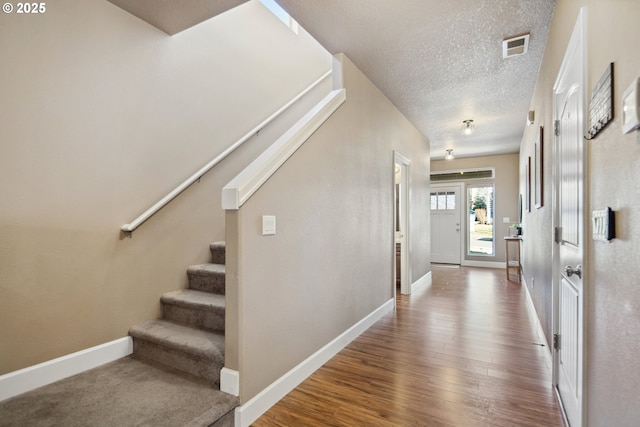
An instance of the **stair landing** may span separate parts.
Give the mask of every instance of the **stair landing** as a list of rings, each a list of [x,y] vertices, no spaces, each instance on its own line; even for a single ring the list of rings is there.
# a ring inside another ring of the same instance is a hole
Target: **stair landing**
[[[49,426],[123,426],[132,425],[165,427],[184,426],[202,426],[233,427],[233,412],[237,404],[237,398],[218,390],[209,382],[195,379],[176,370],[143,363],[131,357],[127,357],[1,402],[0,403],[0,425],[40,427]]]

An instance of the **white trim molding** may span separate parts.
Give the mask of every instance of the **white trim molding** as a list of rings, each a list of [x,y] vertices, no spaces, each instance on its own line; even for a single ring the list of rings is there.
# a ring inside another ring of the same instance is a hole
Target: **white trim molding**
[[[533,318],[532,320],[535,324],[539,341],[545,344],[546,350],[544,351],[546,359],[547,365],[550,371],[552,370],[552,357],[551,348],[548,344],[546,336],[538,315],[525,279],[523,275],[522,280],[522,285],[524,286],[525,290],[526,299],[529,307],[529,313]]]
[[[235,427],[248,427],[270,408],[325,363],[382,317],[393,310],[395,303],[395,299],[390,299],[354,325],[271,384],[250,400],[235,410]]]
[[[411,286],[411,291],[412,293],[420,287],[425,286],[430,286],[432,283],[432,271],[429,271],[424,275],[413,283]]]
[[[94,368],[132,354],[133,350],[133,342],[131,337],[126,337],[116,340],[32,366],[0,376],[0,401],[7,399]]]
[[[220,390],[224,392],[235,396],[239,396],[239,372],[225,367],[223,367],[220,373]]]
[[[346,89],[341,89],[333,91],[328,95],[292,127],[286,132],[223,188],[222,193],[222,208],[226,210],[238,210],[269,178],[277,170],[346,100]]]
[[[462,260],[461,265],[463,266],[472,267],[489,268],[493,268],[506,269],[506,262],[481,261],[469,260]]]

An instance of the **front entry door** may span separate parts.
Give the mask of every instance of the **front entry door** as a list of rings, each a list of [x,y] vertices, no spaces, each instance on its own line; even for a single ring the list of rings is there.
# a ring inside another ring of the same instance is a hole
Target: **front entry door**
[[[554,368],[557,388],[571,427],[582,426],[584,306],[584,204],[584,98],[585,90],[583,37],[584,11],[582,11],[568,47],[554,90],[554,114],[556,130],[556,194],[554,211],[556,231],[554,263],[554,294],[556,302],[554,313],[555,334],[554,339]]]
[[[433,263],[461,264],[461,205],[460,200],[461,190],[460,186],[441,186],[431,185],[431,258]]]

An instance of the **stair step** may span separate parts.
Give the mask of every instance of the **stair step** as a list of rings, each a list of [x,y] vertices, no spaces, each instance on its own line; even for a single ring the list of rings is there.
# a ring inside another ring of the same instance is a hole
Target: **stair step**
[[[147,360],[171,367],[187,373],[204,379],[219,385],[220,370],[224,365],[224,350],[225,338],[223,334],[193,328],[161,319],[156,319],[134,326],[128,333],[133,337],[134,347],[134,356],[142,360]]]
[[[189,289],[224,295],[225,293],[225,266],[222,264],[201,264],[188,267],[187,271],[189,282]]]
[[[166,293],[161,297],[162,309],[162,316],[165,320],[169,320],[198,328],[216,331],[224,331],[225,323],[225,295],[216,294],[188,289]]]
[[[128,356],[0,402],[0,425],[5,427],[14,426],[66,426],[104,426],[151,426],[155,427],[170,426],[212,427],[233,426],[234,409],[238,404],[238,398],[219,391],[210,383],[173,369],[167,369],[157,364],[148,364],[133,357]]]
[[[225,241],[220,241],[218,242],[214,242],[210,244],[210,248],[212,259],[212,263],[217,264],[225,264],[225,252],[226,254],[225,245]]]

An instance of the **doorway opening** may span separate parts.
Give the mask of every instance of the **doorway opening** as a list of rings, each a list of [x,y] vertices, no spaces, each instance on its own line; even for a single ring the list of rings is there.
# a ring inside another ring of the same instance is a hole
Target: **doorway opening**
[[[393,252],[394,256],[393,263],[393,296],[399,290],[401,294],[407,295],[411,293],[410,270],[410,169],[411,163],[409,159],[394,151],[394,216],[394,248]]]

